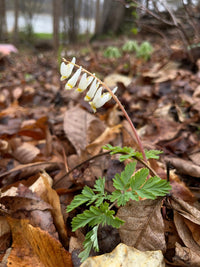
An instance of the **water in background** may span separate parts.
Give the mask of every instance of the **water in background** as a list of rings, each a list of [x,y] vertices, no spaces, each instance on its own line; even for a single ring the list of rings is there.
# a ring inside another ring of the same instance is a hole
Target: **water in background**
[[[53,19],[51,15],[49,14],[36,14],[33,19],[33,29],[35,33],[53,33]],[[94,19],[91,19],[87,20],[83,18],[80,18],[79,23],[79,33],[85,33],[87,32],[94,33],[95,23]],[[14,25],[14,13],[13,11],[9,11],[6,13],[7,21],[7,28],[10,33],[13,29]],[[23,29],[26,25],[26,22],[23,16],[20,15],[18,19],[18,21],[19,29]],[[62,20],[60,24],[61,30],[62,28]]]

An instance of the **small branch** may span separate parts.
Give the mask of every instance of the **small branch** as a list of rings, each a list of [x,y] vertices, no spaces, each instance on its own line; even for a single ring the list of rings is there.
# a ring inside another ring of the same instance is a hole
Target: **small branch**
[[[93,156],[90,158],[82,162],[74,167],[63,176],[57,181],[54,184],[54,186],[58,184],[61,181],[67,176],[71,173],[76,169],[77,169],[86,163],[89,162],[94,159],[102,156],[110,154],[110,151],[106,151],[108,152],[103,152],[94,156]],[[147,168],[148,168],[151,173],[152,176],[158,176],[156,172],[148,165],[148,163],[141,159],[135,156],[133,158],[137,160],[141,163]],[[123,154],[123,153],[117,153],[119,154]],[[125,154],[127,153],[124,153],[124,155]]]

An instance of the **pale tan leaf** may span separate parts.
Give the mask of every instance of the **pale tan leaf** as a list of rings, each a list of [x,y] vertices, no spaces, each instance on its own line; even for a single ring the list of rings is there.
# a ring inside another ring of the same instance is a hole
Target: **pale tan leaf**
[[[81,264],[81,267],[89,267],[87,266],[94,267],[131,267],[149,266],[156,267],[164,267],[165,265],[163,256],[161,251],[160,250],[154,251],[149,251],[143,252],[138,250],[133,247],[128,246],[124,244],[120,243],[111,253],[104,254],[100,256],[90,257],[85,261]]]
[[[93,142],[86,147],[87,151],[92,155],[95,155],[99,153],[102,148],[102,146],[108,143],[116,138],[116,134],[120,133],[122,125],[120,124],[112,127],[107,127],[103,133]]]
[[[40,152],[40,150],[35,146],[31,144],[27,143],[23,143],[13,151],[13,156],[21,163],[26,164],[32,162],[35,158]]]
[[[67,137],[70,141],[76,150],[79,155],[80,155],[82,150],[83,151],[86,147],[86,146],[96,139],[99,135],[101,135],[105,128],[105,126],[103,122],[99,119],[82,109],[78,107],[74,107],[69,110],[66,111],[64,115],[64,125],[63,125],[65,133]]]
[[[200,152],[196,152],[198,153],[194,153],[190,155],[189,156],[189,157],[192,161],[193,163],[199,166],[200,166]]]
[[[129,201],[125,206],[120,208],[117,214],[119,218],[125,221],[125,224],[120,227],[119,231],[122,242],[130,246],[134,246],[136,248],[144,251],[149,250],[156,250],[161,249],[159,250],[166,251],[166,246],[164,232],[164,226],[163,219],[161,213],[162,198],[159,198],[155,200],[147,200],[149,199],[138,201],[140,202],[134,201]]]
[[[70,253],[65,250],[61,245],[59,241],[55,239],[46,232],[37,227],[34,227],[27,222],[27,220],[20,220],[8,218],[9,223],[11,227],[13,239],[12,249],[11,253],[8,258],[8,266],[23,267],[31,267],[35,266],[40,267],[53,267],[57,266],[61,267],[72,266],[71,256]]]
[[[184,174],[199,178],[200,176],[200,166],[195,164],[191,161],[189,161],[179,158],[167,158],[166,156],[165,160],[170,162],[176,169],[178,173],[183,174]]]
[[[127,86],[131,83],[132,79],[131,78],[124,75],[118,74],[119,73],[115,73],[111,74],[105,77],[104,79],[104,83],[109,87],[115,87],[119,81],[120,82],[122,83],[126,86]]]

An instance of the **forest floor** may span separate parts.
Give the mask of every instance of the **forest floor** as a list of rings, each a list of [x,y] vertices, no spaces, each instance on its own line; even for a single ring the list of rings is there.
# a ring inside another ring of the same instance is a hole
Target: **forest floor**
[[[0,57],[0,184],[1,188],[0,245],[2,266],[81,266],[77,254],[82,248],[82,243],[87,230],[72,232],[71,223],[73,216],[82,209],[69,213],[65,209],[75,195],[79,194],[85,185],[92,187],[98,177],[105,177],[107,192],[113,191],[112,179],[116,173],[123,171],[124,165],[117,156],[111,156],[102,152],[102,146],[109,143],[115,146],[129,146],[137,150],[137,145],[132,135],[129,125],[118,108],[113,99],[107,103],[94,114],[82,95],[74,90],[64,90],[65,83],[60,81],[59,66],[53,52],[21,51],[18,53]],[[69,48],[61,55],[70,61],[74,55],[77,59],[77,63],[103,80],[110,88],[119,87],[116,94],[130,116],[146,149],[155,149],[164,151],[159,160],[151,162],[151,166],[163,180],[169,178],[173,189],[168,196],[139,204],[130,212],[123,214],[124,221],[132,219],[128,236],[125,227],[119,232],[109,228],[102,228],[99,238],[100,254],[111,252],[121,242],[141,250],[162,250],[167,266],[200,266],[200,236],[199,232],[200,218],[200,94],[200,61],[198,60],[192,65],[186,63],[184,53],[177,42],[173,46],[170,57],[165,46],[158,42],[152,43],[154,50],[150,60],[146,62],[131,53],[125,53],[118,59],[105,58],[99,46],[106,47],[107,43],[96,42],[93,46]]]

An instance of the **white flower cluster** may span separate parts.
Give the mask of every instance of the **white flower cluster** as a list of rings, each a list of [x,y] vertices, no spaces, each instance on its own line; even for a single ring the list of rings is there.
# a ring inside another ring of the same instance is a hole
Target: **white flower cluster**
[[[81,92],[85,91],[90,85],[90,87],[84,99],[85,101],[89,101],[89,103],[94,112],[96,112],[96,109],[101,107],[112,98],[111,94],[109,92],[103,93],[102,94],[103,87],[99,87],[100,84],[96,78],[92,76],[88,76],[88,78],[86,73],[84,73],[81,78],[79,82],[78,86],[76,90],[77,92]],[[61,76],[61,81],[67,79],[71,76],[74,66],[76,60],[74,56],[72,60],[72,61],[66,65],[63,61],[61,64],[60,70]],[[67,82],[65,86],[65,89],[69,90],[75,87],[80,76],[82,71],[82,67],[79,67],[73,75]],[[117,87],[115,87],[112,91],[114,95],[117,90]]]

